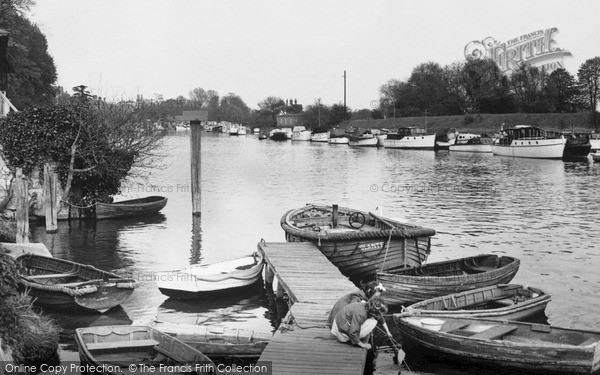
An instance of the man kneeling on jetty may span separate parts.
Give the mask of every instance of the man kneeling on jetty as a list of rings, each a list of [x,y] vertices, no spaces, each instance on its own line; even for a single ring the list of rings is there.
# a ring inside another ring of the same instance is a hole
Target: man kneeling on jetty
[[[385,302],[381,298],[373,297],[367,302],[353,302],[344,306],[335,316],[331,325],[331,332],[339,341],[344,343],[349,341],[354,345],[367,349],[371,349],[371,344],[362,341],[362,339],[367,339],[380,320],[384,320],[383,316],[388,310]]]

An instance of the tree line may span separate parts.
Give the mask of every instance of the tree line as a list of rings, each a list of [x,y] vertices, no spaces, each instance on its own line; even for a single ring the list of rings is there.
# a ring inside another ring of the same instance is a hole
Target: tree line
[[[588,111],[596,115],[596,125],[598,126],[596,109],[600,98],[600,57],[595,57],[585,61],[580,67],[576,76],[561,68],[548,73],[545,69],[523,64],[510,75],[503,73],[493,60],[487,59],[459,62],[444,66],[434,62],[423,63],[415,67],[407,80],[391,80],[380,87],[381,101],[380,111],[382,115],[388,117],[408,117],[428,115],[435,116],[458,115],[481,113],[566,113]]]

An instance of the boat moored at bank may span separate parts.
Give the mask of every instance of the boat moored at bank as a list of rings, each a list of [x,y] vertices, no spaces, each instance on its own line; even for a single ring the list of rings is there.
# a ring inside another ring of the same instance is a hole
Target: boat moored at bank
[[[396,132],[391,132],[387,134],[387,138],[383,142],[384,147],[388,148],[413,149],[434,150],[436,135],[434,134],[427,134],[426,130],[422,128],[408,127],[401,127],[403,128],[398,128]]]
[[[449,146],[449,150],[453,152],[463,152],[486,153],[492,153],[492,149],[493,139],[488,137],[483,137],[479,135],[475,134],[467,133],[460,133],[455,139],[455,143]]]
[[[528,125],[517,125],[514,128],[503,130],[501,134],[501,138],[497,139],[492,146],[492,151],[494,155],[526,158],[551,159],[562,159],[566,143],[566,139],[562,137],[558,138],[553,138],[549,137],[544,129]]]

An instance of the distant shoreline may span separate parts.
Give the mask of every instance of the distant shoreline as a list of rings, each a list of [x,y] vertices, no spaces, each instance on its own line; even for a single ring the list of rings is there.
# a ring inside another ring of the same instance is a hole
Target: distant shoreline
[[[498,132],[504,122],[504,129],[516,125],[535,125],[546,130],[563,131],[571,131],[573,125],[576,131],[591,131],[595,129],[590,123],[590,112],[584,113],[569,113],[561,114],[557,113],[539,114],[520,113],[508,114],[472,114],[452,116],[439,116],[390,118],[379,120],[352,120],[342,123],[340,127],[345,128],[354,127],[395,129],[401,127],[415,127],[422,128],[427,127],[428,132],[442,132],[454,127],[458,132],[483,133],[492,134]]]

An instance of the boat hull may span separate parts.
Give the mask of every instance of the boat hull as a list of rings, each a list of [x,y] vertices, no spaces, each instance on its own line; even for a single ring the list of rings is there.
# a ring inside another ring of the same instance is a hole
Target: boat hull
[[[492,151],[494,155],[525,158],[550,159],[562,159],[566,140],[561,138],[557,139],[521,140],[513,140],[510,145],[503,145],[497,142],[492,146]]]
[[[482,153],[492,153],[492,145],[488,144],[462,144],[458,145],[454,144],[449,146],[449,150],[452,152],[461,152]]]
[[[118,202],[110,204],[102,203],[96,203],[95,208],[95,215],[98,220],[114,218],[135,216],[148,215],[156,213],[166,206],[168,199],[165,197],[155,196],[148,197]]]
[[[81,364],[95,370],[87,374],[108,374],[135,373],[131,366],[142,362],[150,368],[158,370],[160,365],[165,366],[191,366],[197,374],[214,374],[216,366],[208,357],[196,349],[175,338],[150,327],[134,326],[103,326],[99,327],[80,328],[76,329],[75,340],[78,346],[78,350]],[[172,373],[183,373],[186,371],[168,371]]]
[[[385,148],[412,149],[419,149],[434,150],[435,146],[435,139],[436,135],[434,134],[432,135],[428,135],[406,136],[400,139],[390,139],[390,136],[388,135],[387,139],[383,140],[383,144]]]
[[[311,135],[310,140],[310,141],[315,142],[328,142],[329,134],[330,133],[315,133]]]
[[[155,275],[158,288],[163,294],[178,298],[194,298],[217,293],[232,292],[238,289],[251,286],[261,278],[261,273],[263,265],[263,259],[262,254],[256,252],[256,257],[252,256],[216,263],[204,265],[194,265],[182,270],[167,272],[160,272]]]
[[[374,137],[370,138],[358,139],[354,140],[350,139],[348,144],[352,147],[377,147],[378,142],[378,138]]]
[[[403,339],[412,344],[424,347],[429,352],[488,366],[499,366],[521,370],[535,371],[546,374],[597,374],[600,370],[600,331],[577,330],[529,323],[510,321],[497,321],[478,319],[464,319],[444,318],[440,331],[425,328],[422,326],[424,317],[395,318],[394,319]],[[481,338],[486,327],[508,328],[512,333],[490,339]],[[590,339],[592,343],[585,345],[586,339]],[[457,328],[453,330],[452,325]]]
[[[251,330],[216,327],[201,325],[195,325],[161,322],[155,322],[150,325],[156,329],[180,340],[213,359],[241,358],[248,359],[258,359],[271,339],[271,334],[263,334]]]
[[[329,141],[329,144],[334,144],[332,145],[339,144],[346,144],[346,146],[349,142],[349,139],[346,137],[334,137],[336,138],[331,138],[327,141]]]
[[[537,288],[530,288],[515,284],[500,284],[488,287],[474,289],[464,292],[446,295],[430,299],[413,304],[406,308],[400,315],[405,316],[418,315],[438,318],[453,317],[463,317],[511,320],[522,320],[543,312],[551,299],[549,294]]]
[[[133,279],[122,278],[115,274],[100,270],[94,267],[56,258],[27,254],[18,258],[18,262],[22,265],[20,284],[23,289],[28,291],[29,295],[34,298],[34,303],[42,307],[66,310],[79,310],[103,313],[125,302],[133,292],[136,284]]]
[[[291,140],[294,141],[310,141],[311,139],[311,132],[307,130],[303,130],[305,131],[294,132],[293,131]]]
[[[520,263],[518,259],[510,257],[493,255],[477,255],[479,256],[465,258],[449,261],[433,263],[414,269],[406,269],[392,270],[388,272],[377,272],[377,278],[386,289],[386,302],[391,305],[407,305],[429,299],[472,289],[481,288],[498,284],[507,284],[513,279],[519,269]],[[465,266],[466,263],[477,264],[469,269]]]
[[[391,219],[384,219],[386,223],[380,221],[378,216],[374,214],[346,208],[339,208],[338,214],[339,224],[335,229],[332,223],[332,206],[308,205],[300,209],[288,211],[281,219],[281,225],[284,230],[287,242],[311,242],[345,275],[351,278],[365,280],[374,278],[377,270],[420,265],[426,260],[430,252],[430,236],[435,234],[435,230],[416,226],[405,225]],[[363,231],[345,226],[340,223],[346,223],[351,215],[357,212],[364,215],[369,223],[369,230]],[[394,229],[390,229],[393,224]]]

